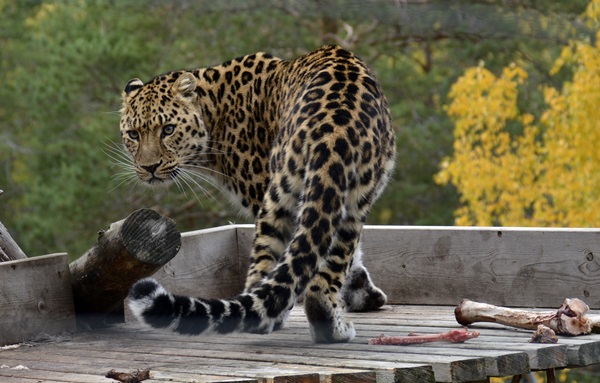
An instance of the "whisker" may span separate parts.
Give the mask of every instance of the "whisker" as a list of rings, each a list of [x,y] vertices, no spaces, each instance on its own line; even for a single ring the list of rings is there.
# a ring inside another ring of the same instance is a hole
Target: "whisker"
[[[180,191],[184,196],[187,200],[187,194],[184,187],[183,186],[181,180],[175,175],[171,175],[171,178],[172,180]],[[192,189],[192,193],[193,192],[195,196],[195,194]],[[197,196],[196,197],[197,199]]]
[[[111,189],[110,188],[109,193],[113,192],[115,190],[125,184],[131,184],[132,186],[131,190],[130,188],[130,193],[133,188],[139,181],[139,180],[137,177],[133,176],[131,177],[123,178],[118,184]]]
[[[133,161],[130,157],[126,157],[124,154],[116,152],[105,151],[103,150],[105,154],[109,157],[114,161],[120,163],[124,163],[133,165]]]
[[[199,203],[202,208],[204,207],[202,203],[202,199],[198,196],[194,189],[193,185],[190,185],[190,182],[186,179],[187,175],[180,173],[180,179],[176,180],[177,183],[185,195],[187,195],[186,194],[183,187],[180,183],[185,184],[190,190],[193,194],[196,199]],[[204,188],[191,180],[190,181],[192,182],[197,186],[199,187],[201,191],[203,191],[206,197],[208,198],[208,197]]]
[[[204,199],[218,201],[214,194],[203,185],[207,185],[217,190],[221,190],[219,183],[213,176],[218,176],[228,179],[232,177],[207,166],[203,166],[204,163],[209,163],[210,159],[202,157],[229,154],[229,150],[225,150],[217,149],[211,145],[219,143],[215,140],[208,140],[210,146],[206,148],[208,152],[191,154],[183,157],[180,167],[170,175],[171,180],[183,197],[188,198],[189,191],[201,206]],[[123,145],[107,138],[103,143],[104,145],[103,152],[110,158],[112,166],[119,170],[112,175],[112,179],[117,183],[110,191],[111,192],[121,187],[126,185],[130,187],[130,194],[136,186],[143,183],[138,176],[134,159]],[[153,192],[157,193],[157,188],[152,187]],[[198,190],[204,195],[199,195]]]
[[[104,146],[102,150],[111,160],[111,166],[121,170],[113,174],[111,178],[117,182],[117,184],[109,190],[109,193],[125,185],[130,185],[129,194],[141,182],[137,175],[135,165],[133,159],[121,144],[107,138],[102,142]]]
[[[131,178],[135,178],[134,173],[130,172],[120,172],[112,175],[111,178],[115,180],[126,180]]]
[[[213,169],[206,167],[198,165],[190,164],[183,164],[181,168],[184,169],[188,169],[194,173],[195,174],[201,174],[197,172],[197,170],[209,172],[214,173],[228,179],[232,178],[231,177],[223,173]]]
[[[105,143],[106,148],[101,149],[112,161],[113,165],[116,165],[124,169],[135,169],[134,163],[132,157],[127,153],[125,151],[122,147],[113,142],[112,145]]]
[[[212,180],[208,178],[201,175],[192,173],[182,169],[181,175],[183,179],[189,187],[193,190],[193,189],[190,183],[196,186],[202,191],[206,198],[211,199],[217,201],[213,194],[211,193],[198,182],[194,179],[194,175],[204,182],[208,183],[211,187],[216,187]]]
[[[97,113],[102,114],[115,115],[120,116],[122,115],[121,111],[117,110],[118,111],[101,111]]]
[[[130,153],[126,152],[126,151],[124,147],[116,143],[112,142],[109,144],[105,142],[104,141],[104,145],[106,149],[103,149],[104,152],[107,153],[107,151],[117,156],[118,157],[125,159],[131,159]]]

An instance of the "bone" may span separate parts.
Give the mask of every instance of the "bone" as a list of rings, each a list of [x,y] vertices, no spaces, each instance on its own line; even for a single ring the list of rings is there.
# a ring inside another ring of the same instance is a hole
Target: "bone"
[[[600,315],[586,315],[590,307],[578,298],[566,299],[557,311],[539,311],[507,308],[468,300],[464,299],[455,309],[455,317],[459,324],[466,326],[478,322],[492,322],[523,329],[536,330],[540,324],[550,328],[557,334],[574,336],[588,334],[593,331],[600,332]]]

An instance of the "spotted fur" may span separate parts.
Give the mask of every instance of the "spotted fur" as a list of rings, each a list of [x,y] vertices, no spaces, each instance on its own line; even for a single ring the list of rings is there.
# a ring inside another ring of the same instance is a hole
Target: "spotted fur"
[[[244,292],[232,299],[218,300],[174,296],[152,279],[142,280],[131,288],[131,309],[139,319],[154,327],[169,328],[184,334],[247,332],[267,333],[280,326],[299,295],[305,292],[304,303],[313,339],[317,342],[344,342],[355,337],[354,325],[343,318],[343,310],[362,311],[377,309],[386,302],[386,295],[373,284],[361,258],[359,238],[370,207],[385,187],[394,165],[395,140],[388,104],[371,70],[355,55],[339,47],[327,46],[291,61],[282,60],[263,53],[244,56],[215,67],[166,73],[145,83],[138,79],[131,80],[125,87],[120,127],[124,144],[133,157],[137,174],[143,181],[153,184],[175,180],[186,170],[199,172],[213,178],[256,218],[256,233]]]

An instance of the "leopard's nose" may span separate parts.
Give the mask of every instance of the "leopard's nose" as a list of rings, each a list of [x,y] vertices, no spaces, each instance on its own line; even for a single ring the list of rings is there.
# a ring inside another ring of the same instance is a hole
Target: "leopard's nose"
[[[142,165],[140,166],[151,174],[155,174],[154,173],[161,164],[163,162],[161,162],[151,165]]]

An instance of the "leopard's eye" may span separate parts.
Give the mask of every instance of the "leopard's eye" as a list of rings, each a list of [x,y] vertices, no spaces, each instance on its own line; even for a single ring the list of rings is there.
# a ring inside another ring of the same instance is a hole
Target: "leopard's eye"
[[[174,125],[168,124],[170,125],[165,125],[162,129],[162,136],[165,137],[170,135],[174,133],[175,129],[175,125]]]
[[[130,139],[135,140],[135,141],[139,140],[139,132],[135,130],[128,130],[127,133]]]

